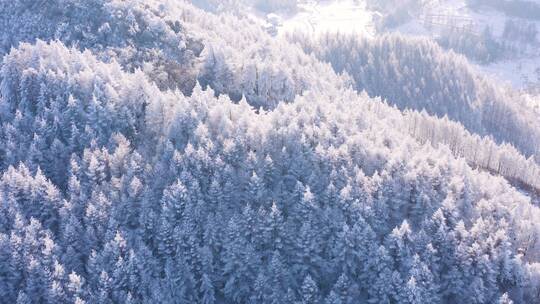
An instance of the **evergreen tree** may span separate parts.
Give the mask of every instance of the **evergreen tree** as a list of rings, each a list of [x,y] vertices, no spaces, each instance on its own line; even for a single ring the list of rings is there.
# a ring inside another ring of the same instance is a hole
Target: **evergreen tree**
[[[202,279],[201,285],[202,303],[205,304],[214,304],[216,300],[215,295],[214,287],[212,282],[208,276],[207,274],[203,274]]]
[[[301,287],[301,295],[302,303],[306,304],[309,303],[318,303],[320,298],[319,289],[315,282],[313,280],[310,275],[307,275],[304,280]]]
[[[337,296],[332,290],[326,299],[325,302],[327,304],[341,304],[342,302],[339,296]]]

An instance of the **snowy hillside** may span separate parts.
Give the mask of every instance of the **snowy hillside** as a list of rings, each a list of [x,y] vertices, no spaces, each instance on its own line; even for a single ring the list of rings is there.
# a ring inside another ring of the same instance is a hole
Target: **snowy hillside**
[[[540,36],[536,34],[540,26],[540,4],[538,4],[538,18],[522,18],[497,9],[488,5],[483,5],[471,7],[470,3],[475,1],[434,1],[431,5],[427,5],[422,13],[415,19],[398,27],[396,30],[403,33],[413,35],[423,35],[436,38],[440,36],[442,31],[446,31],[450,28],[459,29],[476,36],[483,36],[488,29],[494,40],[503,45],[501,48],[506,48],[498,58],[487,64],[479,64],[479,68],[488,74],[495,76],[498,80],[506,82],[518,89],[526,89],[539,86],[540,82]],[[517,32],[510,32],[511,25],[521,30]],[[533,34],[527,34],[528,29]]]
[[[540,26],[540,18],[524,18],[519,15],[510,14],[489,5],[472,6],[473,0],[394,1],[354,0],[345,0],[323,1],[298,1],[297,9],[292,13],[288,11],[279,11],[268,14],[254,10],[256,17],[266,21],[271,32],[288,33],[296,31],[319,33],[330,32],[353,33],[366,37],[372,37],[383,32],[395,32],[410,36],[426,37],[438,40],[447,40],[449,33],[453,34],[451,38],[461,40],[460,44],[447,45],[457,52],[466,52],[470,49],[483,48],[482,36],[488,31],[493,36],[494,42],[501,44],[499,54],[485,62],[485,57],[474,56],[470,58],[477,66],[480,71],[517,89],[532,92],[536,94],[540,92],[540,35],[536,34]],[[400,12],[406,12],[407,3],[422,3],[421,7],[412,14],[401,17]],[[379,3],[394,3],[385,8]],[[454,31],[466,34],[457,36]],[[511,33],[512,28],[519,31]],[[394,16],[400,16],[397,22]],[[392,26],[387,26],[390,19]],[[539,6],[538,2],[530,1]],[[443,46],[449,43],[443,41]],[[518,6],[517,11],[522,9]]]
[[[539,102],[531,95],[523,96],[478,73],[466,57],[446,50],[442,41],[380,32],[388,15],[375,12],[373,3],[360,1],[316,2],[244,0],[54,0],[46,1],[0,0],[0,269],[0,303],[295,303],[309,304],[400,303],[537,303],[540,295],[540,141]],[[409,15],[419,11],[413,0],[402,9]],[[375,3],[392,7],[392,0]]]

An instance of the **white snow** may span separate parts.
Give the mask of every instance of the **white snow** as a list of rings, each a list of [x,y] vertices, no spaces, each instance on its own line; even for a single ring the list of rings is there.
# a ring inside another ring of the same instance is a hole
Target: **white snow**
[[[487,65],[478,65],[479,68],[486,73],[491,75],[497,79],[510,84],[516,88],[524,89],[528,86],[540,82],[540,58],[536,57],[531,58],[523,58],[500,61]]]
[[[304,2],[299,5],[299,13],[289,18],[284,20],[283,26],[280,29],[281,32],[288,32],[300,30],[319,33],[326,32],[361,33],[367,35],[374,35],[374,29],[372,19],[374,13],[366,10],[364,1],[352,0],[338,0],[336,1],[327,1],[323,2],[309,1]]]

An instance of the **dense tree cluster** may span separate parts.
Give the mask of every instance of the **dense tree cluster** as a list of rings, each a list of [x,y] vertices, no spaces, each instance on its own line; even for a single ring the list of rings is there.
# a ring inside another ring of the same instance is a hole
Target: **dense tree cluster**
[[[0,53],[5,53],[20,42],[33,42],[37,39],[49,40],[56,39],[69,46],[76,46],[82,49],[90,49],[104,61],[118,60],[124,68],[130,71],[141,69],[151,76],[160,88],[179,88],[185,93],[189,92],[195,84],[196,68],[196,60],[203,48],[202,44],[188,35],[179,21],[164,17],[164,7],[151,7],[136,0],[127,1],[117,0],[112,1],[100,0],[79,1],[73,0],[53,0],[49,1],[0,1],[1,14],[0,21],[3,29],[0,39]]]
[[[189,7],[180,8],[174,2],[166,9],[173,15],[181,15],[187,28],[195,37],[199,37],[206,45],[203,55],[204,59],[198,74],[198,80],[203,87],[211,87],[217,95],[222,94],[227,94],[235,101],[239,101],[243,95],[254,108],[274,109],[280,102],[292,102],[296,95],[301,95],[307,91],[322,90],[329,82],[341,87],[350,87],[350,81],[333,73],[331,66],[321,63],[313,56],[308,56],[300,49],[283,40],[270,37],[260,25],[249,18],[227,14],[220,14],[218,18],[211,14],[194,10]]]
[[[516,19],[508,19],[505,24],[503,34],[503,38],[506,40],[517,42],[524,44],[534,44],[538,42],[538,30],[535,22],[527,22],[522,20]]]
[[[256,112],[245,102],[235,105],[227,98],[216,99],[213,92],[197,88],[191,97],[161,92],[138,75],[121,72],[117,64],[98,63],[92,55],[68,49],[59,43],[25,45],[9,54],[3,65],[2,130],[19,130],[14,134],[2,134],[8,144],[3,149],[5,172],[0,183],[2,192],[4,266],[5,299],[29,298],[33,302],[61,300],[104,303],[133,301],[168,302],[180,301],[279,302],[286,298],[312,303],[336,297],[347,303],[363,297],[378,302],[444,302],[478,297],[478,303],[488,303],[526,284],[531,274],[526,260],[536,258],[534,253],[540,245],[520,225],[539,225],[533,221],[537,211],[525,198],[497,179],[473,171],[443,150],[434,150],[387,128],[376,113],[378,108],[356,93],[328,90],[327,96],[310,94],[289,105],[281,104],[273,112]],[[51,166],[67,160],[69,171],[55,170]],[[526,207],[530,218],[513,218]],[[531,256],[518,255],[517,248],[525,246]],[[495,189],[479,187],[490,182]],[[71,128],[59,127],[71,121]],[[32,105],[43,108],[32,112]]]
[[[516,148],[511,145],[506,143],[501,145],[497,144],[491,137],[482,137],[468,131],[460,124],[449,120],[447,117],[440,119],[429,115],[425,112],[405,111],[405,124],[403,127],[409,130],[410,135],[416,138],[422,143],[429,143],[433,145],[442,145],[448,147],[454,156],[465,158],[470,165],[474,167],[483,169],[506,177],[510,182],[517,183],[518,186],[526,187],[540,194],[540,167],[533,157],[526,158]]]
[[[0,17],[0,24],[4,27],[0,39],[0,55],[22,42],[33,42],[37,39],[48,40],[57,39],[67,45],[90,50],[105,62],[116,60],[128,71],[142,70],[161,90],[178,88],[185,94],[189,94],[198,80],[203,87],[210,86],[217,94],[228,94],[233,100],[239,101],[243,95],[254,107],[273,108],[281,101],[292,102],[295,96],[309,89],[322,88],[326,82],[338,83],[337,76],[331,73],[331,67],[319,64],[316,59],[306,55],[297,48],[291,48],[286,42],[277,42],[267,35],[265,30],[246,17],[224,13],[219,17],[174,0],[159,1],[123,0],[56,0],[52,1],[0,1],[0,9],[3,13]],[[223,2],[219,5],[228,7],[238,5],[238,1]],[[208,6],[218,8],[217,3],[208,2]],[[205,1],[198,1],[204,7]]]
[[[489,136],[483,137],[469,131],[460,124],[451,120],[446,116],[440,118],[430,115],[425,111],[406,110],[402,112],[394,108],[389,108],[383,103],[379,101],[376,111],[382,117],[400,117],[391,121],[392,126],[397,129],[404,130],[421,144],[427,144],[449,150],[456,158],[462,158],[472,167],[503,176],[514,185],[532,192],[533,196],[540,195],[540,166],[533,157],[526,158],[520,151],[510,144],[498,144]]]
[[[483,64],[487,64],[495,61],[499,59],[504,55],[505,51],[504,45],[496,40],[490,27],[485,27],[481,34],[459,30],[453,28],[443,31],[437,41],[441,47],[455,51],[455,52],[463,55],[470,59]]]
[[[0,75],[0,303],[329,303],[532,303],[540,292],[540,209],[525,195],[491,170],[501,156],[469,158],[474,137],[460,124],[421,113],[399,110],[348,87],[347,77],[336,75],[331,68],[286,41],[271,38],[247,19],[236,20],[230,14],[210,15],[178,1],[109,1],[101,1],[105,6],[118,5],[140,12],[165,33],[178,22],[182,35],[204,45],[197,60],[203,68],[183,69],[171,86],[161,86],[152,73],[138,68],[127,68],[127,63],[142,67],[167,53],[167,43],[134,38],[120,48],[132,49],[132,53],[114,53],[107,44],[91,43],[83,35],[67,40],[35,32],[16,31],[16,18],[3,16],[17,41],[2,60]],[[52,1],[0,1],[0,8],[49,5]],[[86,28],[89,18],[73,19],[65,33]],[[179,90],[184,80],[195,82],[188,94]],[[156,57],[130,57],[157,48]],[[515,149],[515,163],[524,161]],[[64,2],[84,6],[87,1]]]

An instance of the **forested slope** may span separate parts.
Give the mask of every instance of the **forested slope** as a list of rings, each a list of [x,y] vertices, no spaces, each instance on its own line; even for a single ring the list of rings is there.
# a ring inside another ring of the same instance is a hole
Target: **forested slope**
[[[500,143],[504,142],[512,144],[527,156],[535,155],[538,159],[540,139],[540,124],[535,114],[526,105],[526,100],[514,92],[476,72],[464,57],[442,50],[435,42],[425,39],[407,37],[396,35],[387,35],[372,39],[356,35],[344,35],[337,33],[328,33],[316,39],[300,33],[291,35],[290,40],[299,44],[309,53],[315,54],[320,59],[331,64],[338,73],[347,72],[354,80],[355,89],[364,90],[371,96],[379,96],[401,109],[425,110],[430,114],[441,117],[446,115],[451,119],[462,124],[470,131],[485,136],[490,136]]]
[[[232,34],[234,16],[208,14],[179,1],[100,1],[95,2],[94,8],[120,7],[149,16],[152,24],[179,24],[184,41],[196,41],[203,50],[199,55],[177,46],[189,55],[178,63],[192,62],[165,86],[143,67],[155,64],[169,44],[133,39],[121,46],[134,52],[127,55],[101,42],[92,43],[84,37],[56,40],[35,30],[17,31],[18,18],[1,16],[8,26],[2,34],[19,33],[27,43],[7,42],[0,73],[0,303],[498,303],[532,303],[540,291],[540,212],[527,195],[513,188],[505,179],[470,167],[470,157],[456,153],[474,141],[437,140],[448,126],[475,139],[461,125],[414,112],[404,112],[348,88],[346,77],[336,75],[331,69],[288,42],[271,38],[244,19]],[[78,1],[46,2],[0,1],[1,10],[26,5],[38,17],[41,4],[57,13],[44,10],[41,19],[65,18],[60,7],[85,5]],[[209,59],[232,65],[225,77],[210,80]],[[86,27],[85,18],[72,19],[67,32]],[[424,136],[414,119],[432,127],[436,135]],[[239,41],[249,36],[253,46],[243,51]],[[283,73],[290,82],[274,82]],[[265,91],[259,90],[263,78],[269,83]],[[192,82],[187,93],[177,90]],[[224,88],[230,79],[235,79],[235,86]],[[124,24],[114,18],[112,28]],[[516,150],[516,164],[524,161]],[[151,57],[130,57],[143,52]],[[251,65],[255,74],[244,72]],[[134,37],[145,34],[135,30]]]

